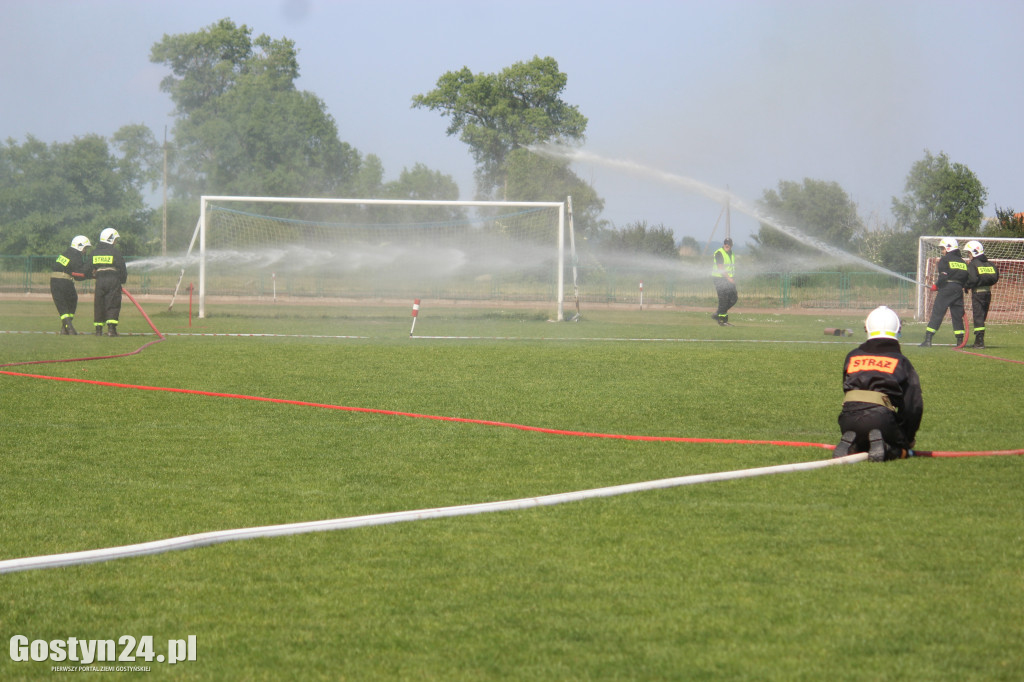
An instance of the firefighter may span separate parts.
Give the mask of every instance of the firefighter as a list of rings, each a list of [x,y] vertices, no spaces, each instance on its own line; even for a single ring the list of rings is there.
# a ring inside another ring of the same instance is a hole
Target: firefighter
[[[107,325],[107,336],[118,336],[117,328],[122,300],[122,286],[127,280],[126,262],[115,244],[120,235],[114,228],[106,228],[100,234],[100,244],[92,251],[88,275],[96,279],[94,299],[94,319],[95,335],[103,336],[103,325]]]
[[[902,354],[899,338],[901,327],[899,316],[888,307],[882,306],[872,311],[864,321],[868,339],[846,356],[843,371],[844,402],[837,420],[843,437],[832,453],[835,458],[855,452],[868,452],[870,461],[887,461],[911,456],[923,412],[923,402],[919,377],[908,358]]]
[[[716,313],[711,316],[721,326],[732,326],[728,319],[728,310],[735,305],[738,299],[737,291],[734,280],[735,272],[735,257],[732,251],[733,243],[731,238],[726,237],[721,248],[717,249],[713,255],[713,265],[712,276],[718,299],[718,307]]]
[[[968,268],[960,253],[957,240],[950,237],[940,239],[940,246],[944,252],[937,265],[937,279],[930,289],[937,292],[933,304],[932,312],[927,326],[924,341],[919,345],[926,347],[932,346],[932,338],[939,328],[947,310],[950,312],[956,345],[960,346],[964,340],[964,314],[963,295],[968,276]]]
[[[50,282],[51,295],[61,320],[60,335],[78,335],[73,325],[73,319],[77,308],[78,296],[74,281],[81,281],[85,279],[86,264],[84,258],[85,249],[92,246],[90,240],[82,234],[73,238],[70,245],[54,262]]]
[[[973,344],[973,348],[984,349],[985,325],[991,301],[991,287],[999,281],[999,272],[996,266],[990,262],[985,254],[983,245],[978,240],[971,240],[964,246],[971,257],[968,263],[968,278],[965,291],[971,291],[971,296],[975,339]]]

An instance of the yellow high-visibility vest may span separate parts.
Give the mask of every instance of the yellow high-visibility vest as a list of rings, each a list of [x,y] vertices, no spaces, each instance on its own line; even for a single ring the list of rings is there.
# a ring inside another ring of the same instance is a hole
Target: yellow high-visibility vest
[[[724,277],[722,276],[734,277],[735,269],[735,257],[732,253],[725,251],[724,247],[717,249],[713,256],[713,262],[712,277]],[[725,267],[725,273],[720,272],[717,261],[717,256],[720,252],[723,257],[723,263]]]

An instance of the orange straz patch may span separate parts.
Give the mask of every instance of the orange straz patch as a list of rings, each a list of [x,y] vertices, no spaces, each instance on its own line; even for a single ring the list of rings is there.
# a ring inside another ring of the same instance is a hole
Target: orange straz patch
[[[894,358],[882,356],[873,356],[864,355],[851,357],[847,369],[847,373],[852,373],[862,371],[876,371],[891,374],[895,372],[899,361]]]

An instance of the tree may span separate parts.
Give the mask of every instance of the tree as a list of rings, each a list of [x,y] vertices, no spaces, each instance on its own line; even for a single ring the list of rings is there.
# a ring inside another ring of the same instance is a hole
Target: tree
[[[874,229],[864,230],[858,238],[858,252],[861,257],[894,272],[901,273],[915,273],[917,265],[917,246],[918,236],[911,231],[886,224]]]
[[[790,226],[809,237],[844,250],[850,249],[853,238],[863,227],[857,208],[844,190],[836,183],[805,178],[803,182],[779,181],[778,190],[767,189],[759,203],[761,208],[783,225]],[[758,234],[753,236],[756,243],[765,251],[777,251],[811,253],[817,249],[804,243],[799,238],[784,233],[762,221]]]
[[[404,167],[398,179],[383,185],[380,194],[382,198],[424,200],[458,200],[459,188],[451,176],[430,169],[422,163],[416,163],[411,170]],[[396,221],[401,220],[421,222],[448,222],[464,220],[466,211],[459,206],[425,206],[399,208],[395,207],[390,210]]]
[[[1001,208],[997,205],[995,208],[997,216],[995,219],[989,219],[984,226],[982,232],[985,236],[994,237],[1024,237],[1024,213],[1016,212],[1011,208]]]
[[[610,230],[605,233],[605,247],[610,251],[652,255],[665,258],[678,259],[679,255],[675,242],[673,231],[662,224],[649,226],[646,220],[641,220],[628,224],[620,230]]]
[[[441,200],[458,200],[459,190],[457,185],[451,176],[430,169],[422,163],[415,163],[412,169],[403,169],[398,180],[384,184],[383,197],[398,199]]]
[[[951,163],[945,152],[935,156],[925,149],[925,157],[914,164],[907,176],[903,199],[893,197],[892,210],[899,227],[910,230],[914,235],[974,235],[979,231],[983,214],[982,209],[987,199],[987,190],[967,167],[958,163]]]
[[[412,97],[413,107],[439,111],[450,119],[447,135],[456,135],[467,144],[476,163],[477,195],[482,198],[494,197],[496,189],[498,198],[512,198],[504,191],[508,172],[506,161],[513,151],[533,145],[551,143],[569,145],[583,142],[587,119],[574,107],[560,98],[568,80],[566,74],[560,72],[555,58],[535,56],[530,62],[518,62],[496,74],[473,74],[468,67],[443,74],[438,80],[435,90]]]
[[[120,153],[119,169],[123,178],[131,185],[141,191],[147,186],[151,189],[159,188],[162,177],[162,149],[147,126],[139,124],[121,126],[111,139],[112,146]]]
[[[183,194],[248,194],[290,196],[340,196],[359,171],[360,154],[339,139],[336,124],[319,98],[294,86],[300,72],[294,42],[287,39],[274,40],[263,34],[252,40],[251,29],[224,18],[197,33],[164,36],[151,50],[150,61],[167,65],[172,71],[160,84],[173,100],[177,119],[173,131],[178,152],[176,191]]]
[[[510,200],[539,201],[565,201],[567,197],[572,197],[573,207],[573,223],[576,234],[583,238],[595,236],[606,226],[599,218],[605,204],[592,187],[569,169],[568,162],[536,154],[524,148],[519,148],[510,152],[506,159],[507,195]]]
[[[701,244],[694,237],[687,235],[682,238],[678,244],[678,252],[680,256],[689,259],[700,256],[702,251]]]
[[[125,255],[142,253],[152,213],[143,206],[136,161],[113,154],[107,141],[99,135],[86,135],[65,143],[46,144],[31,136],[21,145],[10,139],[0,149],[0,253],[15,255],[45,255],[61,253],[75,236],[82,233],[95,242],[102,228],[113,227],[121,233]]]

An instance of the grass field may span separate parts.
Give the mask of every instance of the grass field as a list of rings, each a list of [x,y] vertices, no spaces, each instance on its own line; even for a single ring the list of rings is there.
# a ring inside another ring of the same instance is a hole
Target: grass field
[[[1020,680],[1024,675],[1024,457],[988,456],[867,463],[652,491],[539,508],[249,541],[78,566],[0,574],[0,633],[4,642],[152,636],[156,655],[172,640],[196,636],[196,661],[129,663],[175,679],[518,680]],[[209,318],[196,321],[156,300],[142,304],[167,339],[126,358],[3,367],[1,371],[250,396],[608,434],[835,443],[842,358],[861,338],[862,318],[739,312],[732,328],[718,328],[705,313],[664,310],[587,310],[579,323],[548,323],[548,310],[435,309],[425,300],[415,333],[410,339],[410,308],[211,304]],[[556,435],[490,425],[0,375],[0,560],[131,544],[201,532],[514,499],[695,474],[827,459],[827,449],[773,445],[658,442]],[[917,446],[929,450],[976,451],[1024,448],[1022,365],[938,347],[918,348],[924,324],[906,324],[904,349],[922,377],[926,411]],[[0,331],[48,333],[0,333],[0,364],[133,352],[155,336],[57,337],[58,322],[49,300],[0,300]],[[1024,326],[997,326],[987,333],[988,355],[1024,362]],[[15,661],[13,651],[0,656],[0,679],[44,678],[69,661]],[[126,300],[121,331],[141,334],[151,329]],[[87,332],[91,301],[82,300],[77,328]],[[853,338],[825,337],[824,327],[853,328]],[[935,341],[952,339],[947,319]]]

